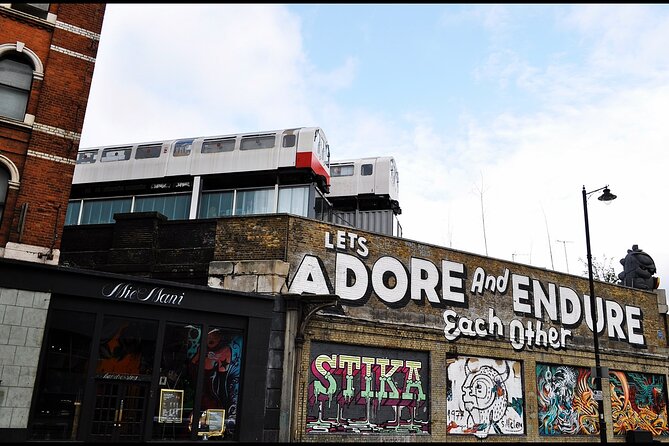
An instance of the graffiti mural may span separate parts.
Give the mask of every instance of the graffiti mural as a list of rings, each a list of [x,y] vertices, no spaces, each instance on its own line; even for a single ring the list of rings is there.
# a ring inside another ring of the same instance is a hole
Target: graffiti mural
[[[613,426],[614,435],[625,435],[626,431],[641,430],[651,432],[653,436],[669,436],[669,428],[667,420],[667,396],[665,378],[661,375],[630,372],[610,371],[609,378]]]
[[[536,368],[537,395],[538,407],[538,424],[539,434],[547,436],[570,435],[599,435],[599,414],[597,402],[594,398],[593,389],[595,387],[590,368],[575,367],[562,365],[556,366],[538,364]]]
[[[426,434],[430,433],[429,402],[428,353],[383,349],[320,343],[314,342],[311,348],[306,433],[368,433],[391,434]]]
[[[523,411],[523,389],[521,364],[516,361],[469,357],[460,357],[449,364],[447,370],[449,383],[447,393],[447,432],[454,434],[469,434],[482,438],[493,435],[523,434],[525,429]]]

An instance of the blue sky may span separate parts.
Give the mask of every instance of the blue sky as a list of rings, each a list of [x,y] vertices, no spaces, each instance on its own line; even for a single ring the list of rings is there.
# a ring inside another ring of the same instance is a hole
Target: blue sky
[[[592,254],[621,272],[620,260],[635,243],[654,258],[663,289],[669,284],[669,247],[665,231],[669,130],[669,6],[658,4],[605,5],[387,4],[113,4],[108,4],[80,147],[267,130],[310,125],[322,127],[329,139],[333,160],[388,155],[396,158],[400,177],[401,222],[405,238],[582,276],[586,254],[581,189],[594,190],[607,185],[619,198],[607,207],[593,197],[589,202]]]

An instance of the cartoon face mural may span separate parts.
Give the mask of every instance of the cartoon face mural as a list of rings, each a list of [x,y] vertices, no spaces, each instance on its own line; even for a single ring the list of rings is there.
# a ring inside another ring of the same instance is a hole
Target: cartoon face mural
[[[524,434],[522,373],[519,362],[484,358],[460,357],[448,366],[448,375],[449,385],[447,397],[447,429],[449,433],[470,434],[480,437],[486,437],[491,434]]]
[[[548,436],[567,435],[599,435],[599,429],[598,418],[599,414],[597,402],[593,397],[594,382],[589,368],[566,366],[555,366],[538,364],[536,368],[539,434]]]
[[[653,436],[669,436],[669,428],[667,418],[667,396],[665,378],[661,375],[616,371],[610,371],[609,378],[613,426],[614,435],[625,435],[627,431],[636,430],[643,430],[651,432]]]
[[[426,434],[430,432],[429,413],[429,400],[428,357],[427,353],[384,349],[378,349],[313,342],[312,346],[308,393],[307,433],[369,433],[392,434]]]

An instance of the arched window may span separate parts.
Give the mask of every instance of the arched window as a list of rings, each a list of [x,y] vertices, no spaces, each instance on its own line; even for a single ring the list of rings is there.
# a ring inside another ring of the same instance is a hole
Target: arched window
[[[23,122],[25,115],[32,84],[33,72],[33,68],[25,56],[16,52],[9,52],[4,54],[0,59],[0,116],[9,117]]]
[[[2,221],[7,195],[8,187],[9,189],[10,174],[6,168],[0,164],[0,222]]]

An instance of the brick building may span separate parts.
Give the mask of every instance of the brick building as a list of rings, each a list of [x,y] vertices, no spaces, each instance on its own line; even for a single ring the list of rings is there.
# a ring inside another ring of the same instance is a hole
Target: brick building
[[[13,3],[0,5],[0,259],[26,265],[25,273],[38,264],[58,264],[61,235],[79,141],[87,104],[105,10],[105,3],[66,3],[44,4]],[[40,291],[33,287],[44,277],[37,275],[22,276],[24,281],[10,285],[6,279],[0,286],[0,428],[4,440],[20,440],[25,438],[37,364],[50,298],[50,289],[44,285]]]
[[[188,282],[244,294],[275,296],[269,338],[263,412],[245,415],[262,424],[264,441],[335,442],[385,441],[448,442],[478,441],[565,442],[598,442],[601,427],[594,384],[593,332],[590,317],[588,281],[581,277],[285,214],[219,218],[194,222],[168,221],[157,213],[116,215],[117,224],[66,227],[61,258],[67,267],[128,272],[148,279],[189,268]],[[597,281],[596,289],[601,363],[605,371],[603,391],[605,430],[608,440],[623,442],[628,432],[644,432],[663,442],[669,438],[667,419],[667,309],[664,295]],[[130,234],[141,234],[142,255],[134,255]],[[189,242],[196,238],[205,242],[195,251]],[[245,418],[242,413],[236,421],[243,427]],[[148,311],[134,305],[137,315]]]
[[[0,4],[0,181],[0,202],[2,206],[2,220],[0,224],[0,252],[2,257],[53,263],[57,265],[60,240],[79,141],[87,104],[106,4],[58,3],[52,4]]]

